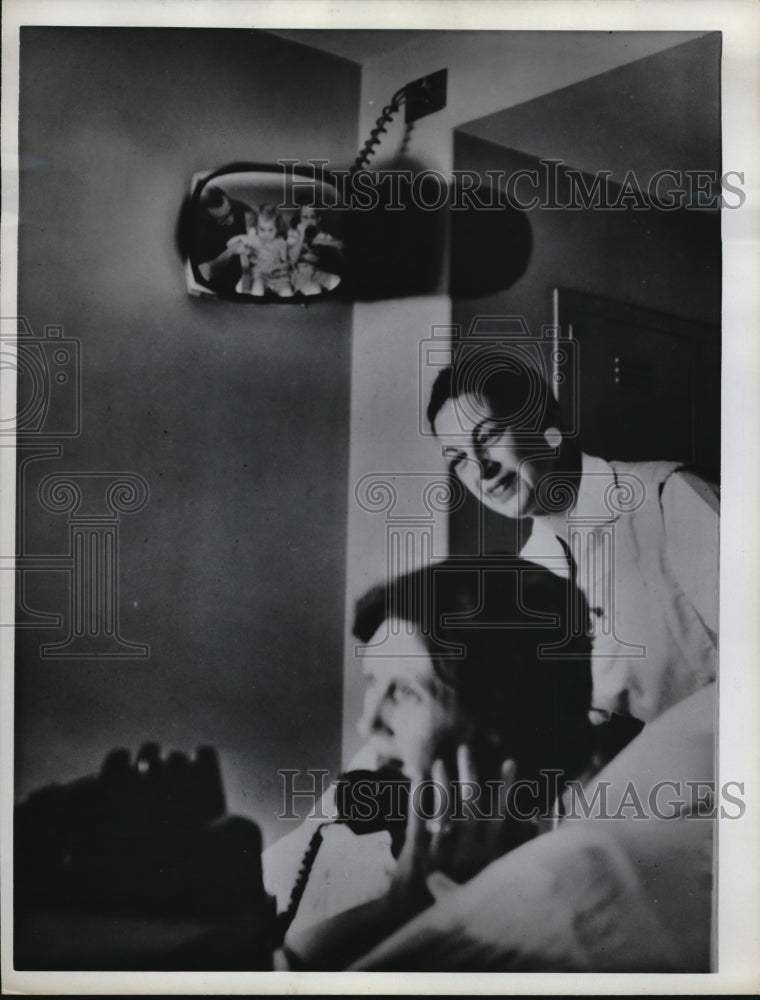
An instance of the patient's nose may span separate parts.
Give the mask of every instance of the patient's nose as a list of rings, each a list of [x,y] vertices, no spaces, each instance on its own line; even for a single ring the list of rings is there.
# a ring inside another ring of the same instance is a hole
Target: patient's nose
[[[375,684],[366,691],[364,701],[362,714],[356,725],[358,733],[364,738],[368,738],[379,728],[387,728],[381,716],[381,711],[388,692],[388,685]]]

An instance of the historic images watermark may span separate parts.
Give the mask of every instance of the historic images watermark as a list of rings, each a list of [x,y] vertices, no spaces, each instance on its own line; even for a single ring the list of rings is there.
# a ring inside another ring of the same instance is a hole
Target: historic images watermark
[[[624,783],[600,780],[586,787],[577,779],[561,784],[561,771],[541,770],[538,778],[517,780],[508,785],[502,780],[442,782],[429,778],[412,785],[400,773],[398,778],[381,778],[369,772],[353,780],[347,813],[337,817],[341,822],[378,823],[403,820],[412,811],[420,820],[449,822],[503,820],[523,821],[552,820],[559,814],[556,808],[547,809],[546,803],[562,802],[560,812],[565,821],[593,819],[615,820],[740,819],[746,814],[745,782],[728,779],[719,784],[714,780],[663,779],[649,785],[632,780]],[[326,821],[337,818],[327,813],[325,796],[331,786],[339,794],[350,779],[345,777],[327,781],[329,770],[308,768],[305,772],[298,769],[279,769],[281,784],[281,809],[278,819],[295,821],[304,819]]]
[[[453,170],[448,176],[435,169],[346,170],[329,168],[329,160],[310,158],[305,164],[297,159],[282,159],[278,161],[283,170],[283,195],[279,208],[283,210],[297,210],[299,198],[306,198],[319,211],[340,208],[355,211],[373,211],[381,205],[388,211],[402,211],[411,206],[426,211],[437,211],[448,205],[452,211],[494,211],[510,208],[520,210],[550,210],[652,211],[739,209],[746,201],[744,171],[730,170],[720,173],[713,169],[660,169],[644,176],[629,169],[621,180],[614,178],[612,170],[601,170],[591,174],[566,166],[562,159],[540,159],[535,167],[526,167],[512,172],[496,169],[483,171]],[[330,189],[317,182],[327,171],[330,178]],[[308,166],[314,173],[314,180],[301,173]],[[324,199],[328,192],[333,201]]]
[[[15,575],[16,605],[14,620],[1,622],[2,626],[23,629],[67,629],[62,640],[40,644],[40,657],[50,659],[146,658],[151,653],[148,644],[123,638],[119,622],[119,527],[122,514],[137,514],[148,502],[150,492],[146,480],[137,473],[121,471],[62,471],[40,476],[39,463],[63,460],[65,442],[80,437],[83,428],[82,345],[78,339],[65,335],[61,325],[45,325],[43,336],[36,336],[27,317],[11,317],[0,320],[0,353],[5,378],[16,378],[17,400],[16,411],[0,421],[0,447],[15,447],[17,458],[16,489],[16,537],[14,553],[0,553],[0,569]],[[34,503],[37,509],[54,514],[65,514],[68,544],[55,551],[32,550],[29,543],[34,534],[30,525]],[[33,606],[29,594],[32,574],[65,574],[67,595],[65,607],[39,609]]]

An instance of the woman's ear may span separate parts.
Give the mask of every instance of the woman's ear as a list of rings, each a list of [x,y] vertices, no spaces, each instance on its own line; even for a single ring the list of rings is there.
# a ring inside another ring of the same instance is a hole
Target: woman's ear
[[[558,449],[562,442],[563,436],[560,430],[553,426],[548,428],[544,432],[544,437],[548,447],[554,450]]]

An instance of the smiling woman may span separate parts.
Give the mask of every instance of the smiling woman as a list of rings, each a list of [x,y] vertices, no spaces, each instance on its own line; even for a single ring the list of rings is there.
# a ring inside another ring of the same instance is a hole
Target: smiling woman
[[[430,424],[441,443],[443,455],[451,471],[483,505],[508,518],[533,517],[542,511],[541,483],[560,477],[567,481],[579,472],[579,454],[573,442],[562,435],[563,420],[557,401],[530,365],[515,365],[515,357],[494,353],[484,371],[471,371],[465,366],[456,371],[451,366],[440,371],[433,388],[427,414]]]

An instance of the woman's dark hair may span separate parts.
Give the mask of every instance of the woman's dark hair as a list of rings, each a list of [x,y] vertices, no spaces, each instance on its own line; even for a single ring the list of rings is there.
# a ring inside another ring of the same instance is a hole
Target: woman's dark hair
[[[435,418],[448,400],[470,395],[481,404],[484,412],[487,406],[497,423],[502,421],[504,426],[527,434],[538,434],[552,426],[562,429],[562,415],[559,405],[541,373],[524,363],[517,363],[511,355],[489,355],[472,353],[464,356],[462,363],[445,367],[438,374],[433,384],[427,410],[427,416],[431,429],[435,430]]]
[[[560,405],[540,371],[535,367],[515,360],[514,354],[474,351],[460,357],[458,362],[441,370],[434,381],[427,410],[428,421],[435,434],[435,419],[447,401],[467,396],[469,403],[463,404],[468,423],[485,419],[501,432],[512,430],[517,455],[524,459],[551,458],[552,465],[551,480],[555,486],[544,485],[545,496],[550,497],[553,491],[568,498],[568,504],[577,493],[582,466],[582,454],[577,440],[563,434],[557,452],[547,441],[543,433],[553,427],[562,432],[564,424]],[[552,498],[550,511],[557,511]]]
[[[456,557],[419,569],[369,591],[357,604],[353,632],[358,640],[367,644],[384,622],[394,617],[413,625],[425,643],[438,677],[457,692],[459,706],[473,723],[484,769],[497,774],[500,763],[510,757],[516,761],[520,778],[537,779],[541,771],[560,770],[559,784],[580,773],[591,755],[593,728],[588,717],[591,695],[590,644],[586,601],[575,586],[540,566],[515,557],[502,556],[468,561]]]

